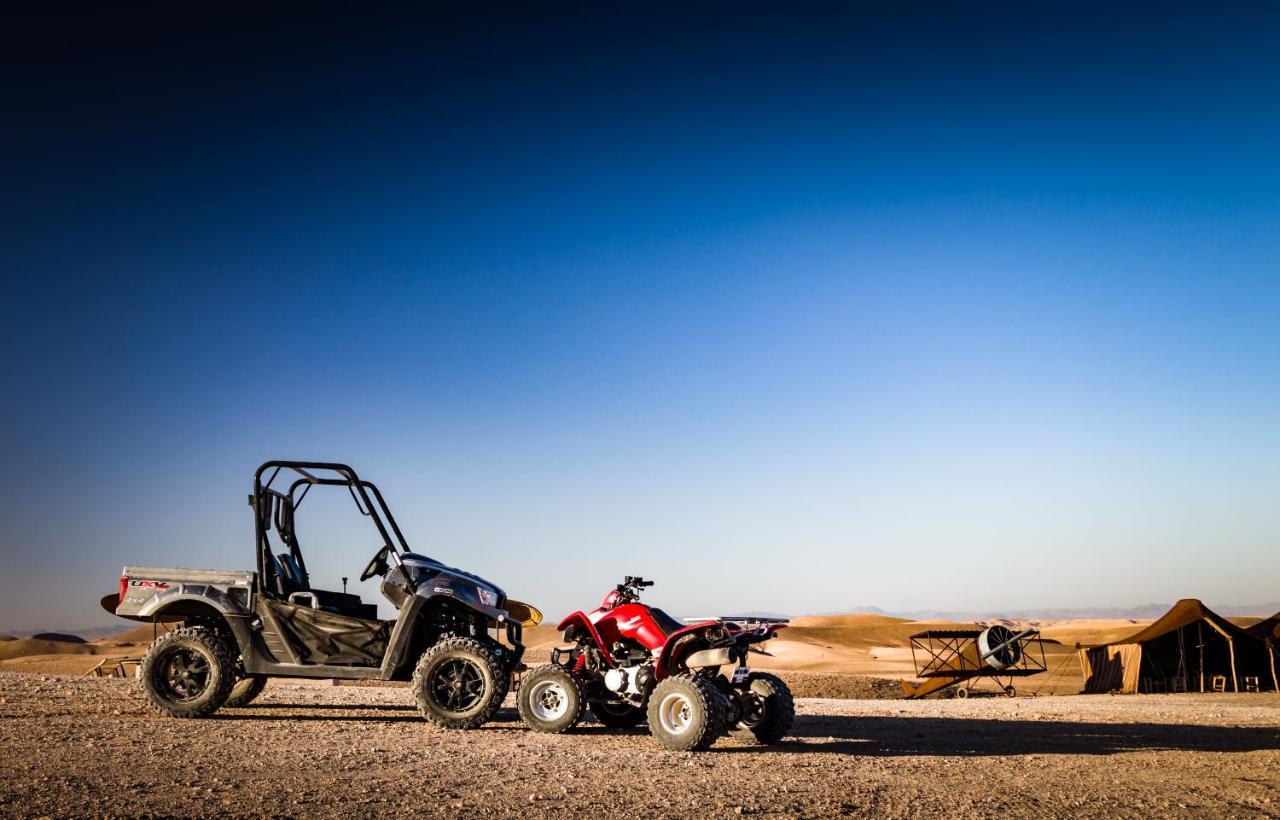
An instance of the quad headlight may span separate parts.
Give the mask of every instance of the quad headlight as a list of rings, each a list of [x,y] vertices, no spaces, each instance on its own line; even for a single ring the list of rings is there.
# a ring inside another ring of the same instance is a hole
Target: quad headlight
[[[498,595],[496,592],[477,586],[477,594],[480,601],[483,605],[490,607],[496,607],[498,603]]]

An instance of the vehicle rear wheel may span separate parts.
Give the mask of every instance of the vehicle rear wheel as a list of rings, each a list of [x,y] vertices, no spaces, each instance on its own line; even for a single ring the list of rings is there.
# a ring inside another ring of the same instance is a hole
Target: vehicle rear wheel
[[[246,675],[237,680],[223,706],[234,708],[239,708],[247,706],[263,691],[267,682],[266,676],[258,675]]]
[[[657,685],[650,697],[647,714],[650,731],[659,744],[668,750],[679,751],[695,751],[708,749],[724,731],[724,716],[718,702],[719,694],[712,683],[704,678],[690,675],[680,675],[667,678]]]
[[[473,638],[451,637],[439,641],[423,653],[415,669],[412,685],[416,703],[424,718],[441,727],[453,729],[474,729],[490,719],[501,703],[507,689],[502,665],[489,647]]]
[[[545,733],[562,733],[574,727],[581,719],[585,703],[579,682],[564,668],[555,664],[548,664],[535,669],[523,678],[517,697],[518,710],[522,720],[532,730]]]
[[[620,729],[636,727],[646,719],[645,708],[626,703],[593,702],[591,706],[592,715],[598,722],[607,727]]]
[[[187,627],[164,634],[152,643],[142,661],[140,675],[144,692],[152,709],[165,716],[184,718],[200,718],[210,715],[223,705],[236,681],[231,649],[219,635],[212,630],[196,627]]]
[[[789,733],[795,717],[794,698],[784,681],[772,674],[752,672],[748,677],[747,690],[744,695],[751,708],[730,731],[730,735],[739,740],[767,745],[775,744]]]

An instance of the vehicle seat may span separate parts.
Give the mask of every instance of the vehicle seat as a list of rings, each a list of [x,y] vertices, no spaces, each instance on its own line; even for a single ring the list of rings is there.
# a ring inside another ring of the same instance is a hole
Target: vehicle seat
[[[292,556],[285,552],[273,558],[273,565],[276,582],[276,592],[283,598],[287,599],[289,595],[295,592],[307,591],[307,588],[292,571],[292,566],[296,566],[296,562],[292,560]]]
[[[306,573],[302,569],[297,559],[291,553],[282,553],[277,556],[280,563],[290,578],[291,582],[296,586],[298,590],[304,591],[309,590],[309,580]]]
[[[662,610],[655,607],[650,607],[649,611],[654,622],[665,635],[669,636],[675,632],[683,628],[687,625],[682,623]]]
[[[294,593],[305,592],[314,595],[317,606],[320,610],[368,620],[377,620],[377,608],[375,604],[365,604],[358,595],[353,594],[312,589],[306,576],[301,570],[296,559],[290,553],[282,553],[275,558],[277,581],[277,593],[287,601]]]

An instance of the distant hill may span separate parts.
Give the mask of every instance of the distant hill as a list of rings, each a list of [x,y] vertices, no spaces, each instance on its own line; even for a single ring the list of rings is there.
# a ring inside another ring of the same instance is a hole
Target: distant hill
[[[80,628],[13,630],[5,630],[3,634],[16,638],[28,638],[51,634],[67,636],[80,639],[84,641],[90,641],[115,635],[122,631],[123,623],[118,623],[114,625]]]
[[[999,620],[1022,621],[1052,621],[1096,619],[1151,621],[1168,611],[1173,603],[1151,603],[1130,607],[1095,607],[957,611],[943,610],[887,611],[875,606],[855,607],[843,613],[824,613],[832,615],[858,613],[890,616],[916,621],[941,621],[980,622]],[[1280,611],[1280,602],[1247,605],[1210,604],[1210,609],[1224,616],[1253,616],[1264,617]]]
[[[40,632],[29,636],[34,640],[81,644],[87,642],[84,638],[77,635],[57,632]]]
[[[95,645],[82,642],[73,642],[32,638],[24,638],[0,643],[0,662],[28,656],[41,655],[55,655],[78,654],[94,655],[101,653],[101,649]]]

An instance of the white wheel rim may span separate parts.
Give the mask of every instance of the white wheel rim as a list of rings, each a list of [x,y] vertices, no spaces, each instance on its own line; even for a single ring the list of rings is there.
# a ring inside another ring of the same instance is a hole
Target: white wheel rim
[[[542,721],[553,721],[562,717],[567,713],[569,706],[569,696],[563,685],[555,681],[537,681],[530,687],[529,698],[530,709],[535,717]]]
[[[688,730],[693,720],[693,707],[690,701],[683,695],[679,693],[670,693],[663,698],[659,705],[658,714],[660,723],[664,731],[673,735],[679,735]]]

